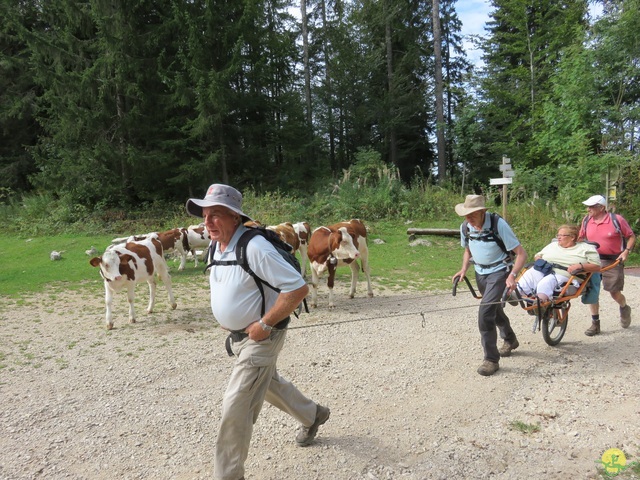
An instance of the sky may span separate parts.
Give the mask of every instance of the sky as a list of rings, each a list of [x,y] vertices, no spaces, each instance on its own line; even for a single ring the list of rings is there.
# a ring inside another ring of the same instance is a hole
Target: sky
[[[482,54],[479,50],[474,49],[472,44],[469,40],[470,35],[486,35],[484,28],[492,10],[489,0],[458,0],[455,5],[456,11],[462,24],[463,44],[469,60],[472,64],[480,66],[482,62],[481,58]],[[593,18],[597,18],[602,12],[602,6],[594,2],[589,2],[589,12]]]
[[[469,35],[483,35],[486,33],[484,29],[486,23],[489,19],[489,15],[491,11],[491,7],[488,0],[458,0],[455,5],[456,10],[459,18],[462,23],[463,44],[468,58],[471,63],[477,65],[481,64],[481,51],[474,49],[469,39]]]

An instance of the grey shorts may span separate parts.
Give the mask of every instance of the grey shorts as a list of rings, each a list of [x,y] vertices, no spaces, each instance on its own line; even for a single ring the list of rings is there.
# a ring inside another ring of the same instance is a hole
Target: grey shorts
[[[617,266],[607,271],[602,273],[602,285],[605,291],[612,292],[619,292],[623,290],[624,286],[624,268],[622,264],[618,264]],[[602,259],[601,264],[602,268],[603,268],[614,263],[614,260],[606,260]]]

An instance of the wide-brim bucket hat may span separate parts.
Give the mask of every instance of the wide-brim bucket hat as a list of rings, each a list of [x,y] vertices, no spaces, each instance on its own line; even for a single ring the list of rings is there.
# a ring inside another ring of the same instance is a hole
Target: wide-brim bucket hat
[[[198,217],[203,217],[203,207],[223,206],[239,214],[245,222],[254,220],[242,211],[242,194],[237,190],[230,186],[222,184],[212,184],[208,189],[204,199],[199,199],[191,198],[186,203],[186,209],[189,214]]]
[[[482,210],[486,210],[485,201],[484,196],[480,195],[467,195],[464,203],[458,204],[454,207],[456,212],[459,216],[465,216],[477,211]]]

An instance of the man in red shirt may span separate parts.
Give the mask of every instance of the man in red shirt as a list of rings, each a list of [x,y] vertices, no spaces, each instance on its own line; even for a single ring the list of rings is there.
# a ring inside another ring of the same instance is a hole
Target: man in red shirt
[[[587,206],[588,215],[583,223],[579,234],[579,238],[600,244],[597,249],[600,256],[603,268],[620,259],[620,264],[602,274],[603,287],[620,306],[620,323],[623,328],[629,327],[631,320],[631,307],[626,304],[626,299],[622,292],[624,285],[624,263],[633,249],[635,242],[635,235],[628,223],[622,216],[608,212],[606,199],[601,195],[594,195],[582,203]],[[584,332],[588,336],[600,334],[599,303],[589,304],[592,317],[592,325]]]

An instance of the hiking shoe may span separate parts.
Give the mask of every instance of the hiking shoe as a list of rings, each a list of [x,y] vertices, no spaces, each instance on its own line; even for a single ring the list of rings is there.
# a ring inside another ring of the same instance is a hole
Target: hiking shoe
[[[330,415],[330,409],[322,406],[318,404],[314,423],[309,427],[302,426],[296,437],[296,441],[297,445],[302,447],[310,445],[313,441],[317,433],[319,426],[323,425],[328,419]]]
[[[484,376],[488,376],[492,375],[498,371],[499,367],[499,362],[493,362],[488,360],[484,360],[483,362],[477,370],[479,374]]]
[[[511,355],[511,352],[519,347],[519,342],[516,337],[516,339],[512,342],[510,343],[505,340],[502,346],[499,350],[501,357],[507,357]]]
[[[599,334],[601,330],[600,329],[600,321],[593,321],[591,326],[583,333],[588,336],[593,336]]]
[[[625,307],[621,307],[620,310],[620,321],[622,328],[627,328],[630,326],[631,320],[631,308],[629,305],[625,305]]]

